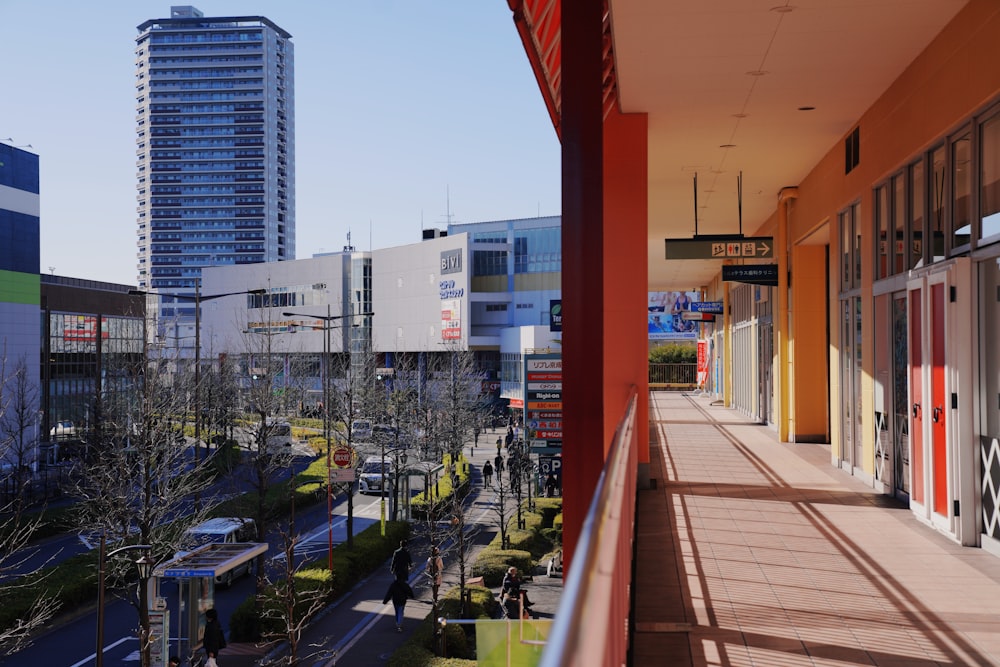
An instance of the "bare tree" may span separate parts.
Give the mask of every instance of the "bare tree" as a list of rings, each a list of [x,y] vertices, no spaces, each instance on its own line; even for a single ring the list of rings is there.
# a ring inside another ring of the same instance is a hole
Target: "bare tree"
[[[490,509],[495,524],[500,534],[502,548],[506,549],[509,545],[508,526],[514,514],[517,503],[513,487],[511,486],[509,474],[506,478],[498,468],[494,473],[490,489],[495,493]]]
[[[40,524],[41,517],[27,518],[24,513],[25,504],[22,491],[25,481],[22,476],[24,445],[23,428],[20,433],[16,427],[20,414],[32,414],[37,407],[37,390],[30,384],[24,360],[19,360],[12,373],[7,373],[5,354],[0,350],[0,459],[0,463],[16,465],[16,468],[5,469],[0,476],[12,475],[11,482],[16,492],[10,501],[0,504],[0,573],[8,591],[19,588],[32,572],[23,572],[23,566],[35,554],[29,545]],[[24,648],[31,643],[31,635],[52,617],[59,605],[54,599],[40,596],[12,627],[0,628],[0,656],[8,655]]]
[[[256,493],[256,506],[253,512],[256,526],[258,542],[266,542],[267,533],[278,518],[277,506],[269,498],[269,492],[279,476],[291,471],[293,460],[291,449],[275,443],[273,435],[279,419],[283,388],[287,371],[287,357],[277,349],[277,336],[268,322],[252,323],[244,337],[245,354],[244,361],[246,375],[243,379],[249,440],[246,445],[246,465],[243,469],[247,481]],[[265,589],[265,558],[262,553],[257,560],[257,595]]]
[[[191,500],[208,490],[211,478],[192,458],[183,437],[183,398],[168,385],[164,359],[146,360],[141,352],[125,352],[110,356],[106,363],[100,427],[94,431],[92,448],[95,452],[85,474],[78,480],[74,491],[79,499],[79,525],[85,531],[99,535],[109,543],[150,545],[149,557],[158,562],[168,560],[184,543],[183,537],[187,528],[204,519],[210,504],[204,502],[198,510]],[[129,584],[134,575],[134,567],[123,558],[106,563],[107,589],[129,600],[138,611],[143,664],[149,664],[149,592],[146,580],[134,588]]]
[[[454,348],[441,355],[437,355],[431,365],[430,374],[433,380],[429,388],[429,407],[434,416],[433,422],[448,452],[455,458],[462,452],[463,446],[482,422],[489,406],[487,398],[483,393],[484,374],[476,367],[474,353]]]
[[[3,381],[3,386],[0,390],[0,398],[3,402],[0,409],[0,463],[10,471],[4,482],[5,486],[9,484],[13,493],[13,500],[20,508],[29,501],[32,472],[37,467],[40,441],[38,414],[39,396],[37,385],[29,376],[26,360],[22,357],[16,363],[10,375],[3,375],[0,366],[0,377]]]
[[[287,644],[287,652],[275,662],[267,664],[296,666],[304,659],[320,660],[330,657],[330,650],[323,648],[313,652],[300,645],[302,633],[307,628],[312,616],[326,605],[329,589],[329,581],[313,587],[299,587],[296,576],[303,564],[295,561],[295,550],[299,540],[296,529],[294,507],[296,487],[294,477],[287,487],[291,511],[285,524],[278,528],[282,549],[282,568],[280,577],[275,581],[265,577],[271,592],[267,600],[261,600],[261,617],[264,622],[263,639],[279,639]],[[267,630],[272,625],[267,621],[274,621],[277,629]],[[303,656],[303,648],[308,650]]]
[[[472,564],[470,553],[475,537],[479,530],[475,523],[467,520],[468,507],[465,502],[469,488],[459,482],[460,478],[454,467],[459,464],[448,462],[446,473],[452,481],[451,493],[441,496],[431,492],[431,488],[425,489],[426,511],[425,520],[416,528],[427,540],[431,550],[428,562],[433,558],[433,549],[437,549],[443,558],[455,563],[458,569],[460,598],[463,602],[463,611],[468,612],[465,606],[467,581]],[[438,590],[432,586],[432,599],[433,611],[436,617],[438,602]],[[432,569],[425,568],[425,572],[429,577],[434,575]]]
[[[372,440],[360,441],[351,426],[355,419],[376,420],[385,415],[384,400],[375,382],[376,360],[368,342],[363,340],[363,344],[352,344],[353,349],[338,355],[330,362],[333,392],[324,408],[324,416],[331,424],[339,421],[344,424],[344,441],[348,449],[355,453],[355,458],[363,459],[365,455],[374,454],[376,443]],[[347,549],[353,549],[353,507],[354,483],[340,485],[346,492],[348,501],[347,530]]]

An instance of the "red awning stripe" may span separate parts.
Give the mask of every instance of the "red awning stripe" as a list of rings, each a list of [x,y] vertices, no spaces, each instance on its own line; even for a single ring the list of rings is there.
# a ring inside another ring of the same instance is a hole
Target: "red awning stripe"
[[[507,0],[513,14],[513,18],[541,92],[555,130],[561,137],[561,45],[561,0]],[[605,118],[618,102],[616,77],[609,11],[605,0],[603,22],[604,35],[603,56],[605,64],[603,85],[604,113]]]

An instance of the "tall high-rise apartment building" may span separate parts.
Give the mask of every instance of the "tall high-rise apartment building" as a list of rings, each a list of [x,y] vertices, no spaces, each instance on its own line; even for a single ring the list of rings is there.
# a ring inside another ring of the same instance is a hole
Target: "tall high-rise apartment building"
[[[149,20],[138,26],[136,54],[138,249],[138,286],[165,294],[195,294],[202,267],[286,260],[295,258],[294,133],[294,52],[290,34],[263,16],[207,17],[193,6],[172,6],[170,18]],[[161,306],[160,317],[192,315],[193,303],[187,300]]]

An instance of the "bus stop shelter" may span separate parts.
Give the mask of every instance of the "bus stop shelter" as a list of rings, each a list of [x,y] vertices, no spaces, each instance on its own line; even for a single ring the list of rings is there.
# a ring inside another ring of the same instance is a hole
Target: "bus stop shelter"
[[[226,579],[226,574],[242,566],[268,550],[267,543],[211,543],[159,565],[154,571],[156,594],[153,598],[153,607],[150,611],[151,635],[160,641],[153,641],[151,667],[165,667],[170,652],[170,610],[166,598],[160,596],[160,585],[165,580],[177,581],[177,613],[178,631],[173,654],[190,658],[201,647],[206,623],[205,612],[214,606],[215,581]]]

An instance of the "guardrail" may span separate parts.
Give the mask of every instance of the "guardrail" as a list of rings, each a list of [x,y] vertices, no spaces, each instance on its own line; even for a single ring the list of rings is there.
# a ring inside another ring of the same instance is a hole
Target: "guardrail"
[[[676,390],[687,390],[697,388],[697,363],[679,363],[651,364],[649,366],[649,390],[661,389]]]
[[[569,667],[597,665],[614,666],[625,664],[628,650],[628,624],[636,499],[637,445],[635,429],[636,390],[633,386],[625,413],[619,424],[585,519],[553,626],[539,664],[543,667]]]

